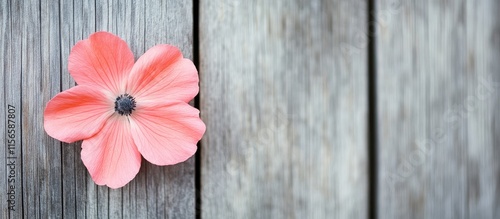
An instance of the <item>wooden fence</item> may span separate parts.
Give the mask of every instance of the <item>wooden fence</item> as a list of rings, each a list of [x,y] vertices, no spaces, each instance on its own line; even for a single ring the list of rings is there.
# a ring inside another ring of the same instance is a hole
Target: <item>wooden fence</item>
[[[0,182],[1,218],[321,218],[500,218],[500,2],[496,0],[261,0],[250,1],[234,0],[165,1],[103,0],[1,0],[0,5],[0,76],[3,87],[0,127],[4,147],[0,147]],[[183,164],[161,167],[144,162],[137,177],[125,187],[116,190],[94,185],[80,158],[81,143],[65,144],[47,136],[43,128],[43,111],[47,101],[59,92],[75,85],[67,70],[69,51],[76,42],[99,30],[110,31],[126,40],[137,58],[153,45],[166,43],[178,46],[186,57],[194,59],[200,73],[200,92],[194,103],[208,127],[196,155]],[[9,115],[14,120],[15,126],[9,126]]]

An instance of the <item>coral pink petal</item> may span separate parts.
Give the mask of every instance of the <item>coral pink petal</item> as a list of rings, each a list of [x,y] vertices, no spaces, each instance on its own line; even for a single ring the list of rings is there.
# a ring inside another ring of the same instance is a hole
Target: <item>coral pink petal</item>
[[[153,101],[158,100],[167,101],[178,100],[187,102],[194,98],[198,92],[198,73],[192,61],[188,59],[184,59],[179,49],[173,46],[162,44],[149,49],[145,54],[141,56],[133,67],[131,71],[129,79],[127,83],[127,91],[134,97],[143,101]]]
[[[130,124],[126,116],[121,116],[114,114],[106,123],[99,133],[92,137],[83,141],[81,156],[84,164],[87,168],[94,182],[99,185],[106,185],[112,188],[118,188],[124,186],[134,178],[140,169],[141,161],[141,155],[139,153],[130,133]]]
[[[73,48],[69,56],[68,68],[70,73],[76,82],[80,85],[88,85],[101,88],[113,92],[114,95],[124,93],[125,83],[129,73],[134,64],[134,57],[132,52],[129,48],[125,41],[110,33],[106,32],[98,32],[89,36],[89,38],[78,42]]]
[[[175,164],[186,160],[196,152],[197,148],[196,144],[201,138],[205,130],[205,125],[199,117],[199,111],[188,104],[184,102],[175,102],[170,104],[146,105],[138,105],[136,110],[131,115],[131,132],[138,149],[146,160],[157,165],[166,165]]]
[[[44,128],[49,135],[58,140],[69,143],[91,137],[101,129],[104,123],[114,112],[113,102],[101,92],[88,86],[79,85],[60,93],[48,102],[44,114]]]

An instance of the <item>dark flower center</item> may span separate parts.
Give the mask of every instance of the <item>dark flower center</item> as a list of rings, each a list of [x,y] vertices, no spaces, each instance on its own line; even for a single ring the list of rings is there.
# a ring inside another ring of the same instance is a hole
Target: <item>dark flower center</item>
[[[135,98],[126,93],[117,97],[115,103],[115,111],[119,113],[120,115],[124,115],[127,116],[131,114],[134,109],[135,111],[136,103]]]

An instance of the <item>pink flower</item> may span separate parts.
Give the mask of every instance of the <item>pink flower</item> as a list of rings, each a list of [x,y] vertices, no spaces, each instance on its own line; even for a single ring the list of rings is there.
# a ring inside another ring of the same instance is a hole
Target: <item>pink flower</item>
[[[111,33],[98,32],[91,35],[85,40],[79,41],[73,48],[70,54],[68,67],[71,75],[78,85],[59,94],[49,101],[44,112],[44,126],[47,133],[54,138],[67,143],[83,140],[81,155],[83,162],[96,184],[119,188],[131,181],[139,171],[141,163],[141,155],[150,162],[157,165],[170,165],[185,161],[197,151],[197,143],[205,132],[205,125],[199,117],[199,111],[187,103],[199,92],[197,70],[192,61],[184,58],[178,48],[163,44],[152,47],[134,63],[134,57],[126,42]]]

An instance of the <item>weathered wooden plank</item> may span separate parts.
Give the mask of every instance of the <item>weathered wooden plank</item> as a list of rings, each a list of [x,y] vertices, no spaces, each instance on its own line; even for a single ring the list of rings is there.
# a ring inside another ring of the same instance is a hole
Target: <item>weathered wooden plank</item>
[[[493,0],[486,0],[479,2],[467,1],[466,9],[467,21],[467,41],[468,63],[468,79],[477,82],[468,84],[469,94],[466,98],[464,106],[468,113],[465,117],[467,122],[467,141],[468,145],[467,152],[467,188],[468,218],[500,218],[500,99],[500,2]]]
[[[192,2],[164,1],[100,1],[60,1],[33,0],[29,1],[1,1],[0,6],[0,54],[6,58],[2,60],[0,76],[4,78],[2,86],[5,93],[0,100],[6,104],[0,112],[7,116],[9,103],[17,108],[16,116],[17,132],[15,153],[18,157],[17,163],[19,172],[15,179],[17,208],[15,212],[2,211],[2,218],[25,216],[29,218],[140,218],[148,216],[152,218],[187,217],[194,217],[195,192],[194,187],[194,159],[179,165],[163,167],[158,167],[145,162],[136,179],[122,189],[113,190],[106,187],[96,186],[91,179],[80,158],[81,143],[62,144],[46,135],[43,128],[43,111],[48,100],[59,92],[75,85],[67,70],[67,61],[71,49],[77,41],[87,38],[91,33],[101,30],[113,32],[127,41],[137,58],[149,48],[160,43],[168,43],[180,47],[185,57],[192,58],[193,51],[193,27]],[[2,175],[8,176],[8,166],[3,165],[0,169]],[[8,188],[8,181],[1,180],[0,185],[4,188]],[[9,156],[2,156],[0,161],[7,162]],[[1,193],[2,200],[8,200],[7,194]],[[0,151],[7,155],[8,149],[3,147]],[[7,122],[6,117],[1,117],[0,122]],[[2,136],[2,141],[6,142],[8,136]],[[3,203],[2,208],[7,210],[7,203]],[[1,128],[2,132],[7,131],[5,126]]]
[[[2,123],[2,127],[0,129],[3,133],[0,137],[5,146],[0,149],[2,166],[0,170],[2,177],[0,184],[3,192],[0,196],[2,209],[1,218],[19,218],[23,216],[22,207],[22,193],[23,195],[21,176],[22,165],[21,148],[21,100],[18,93],[21,88],[21,52],[19,48],[21,47],[21,38],[19,36],[21,32],[20,14],[11,12],[19,12],[21,7],[18,2],[2,1],[0,8],[0,52],[2,59],[2,63],[0,67],[0,74],[2,79],[3,93],[0,98],[3,102],[1,111],[2,115],[0,119]]]
[[[37,108],[34,112],[40,116],[35,118],[30,114],[23,114],[23,118],[31,120],[37,124],[36,128],[27,130],[38,132],[42,139],[47,142],[44,151],[36,157],[41,160],[38,164],[44,165],[42,168],[38,167],[40,174],[46,175],[47,180],[42,182],[42,189],[39,193],[41,208],[46,208],[47,212],[41,212],[40,217],[42,218],[46,217],[45,215],[55,218],[61,218],[63,210],[62,187],[63,180],[61,172],[62,167],[61,150],[61,142],[58,141],[46,135],[43,128],[43,113],[45,105],[50,99],[60,91],[61,83],[61,67],[60,26],[59,3],[49,0],[40,0],[40,33],[41,63],[38,63],[41,67],[40,75],[34,78],[40,77],[39,81],[32,82],[40,84],[39,91],[35,90],[39,87],[30,87],[28,93],[33,92],[34,96],[43,93],[43,98],[34,103],[29,98],[25,101],[29,101]],[[40,141],[37,137],[27,141],[23,146],[32,147],[36,146]],[[25,154],[29,157],[33,157],[33,155]],[[25,99],[23,96],[23,109]],[[29,72],[38,74],[38,72]]]
[[[1,142],[5,142],[5,146],[0,148],[0,163],[4,165],[0,165],[0,175],[6,180],[0,180],[0,188],[4,188],[4,192],[0,193],[0,200],[5,200],[1,206],[2,212],[0,212],[0,217],[5,218],[9,218],[9,212],[10,214],[9,206],[12,206],[12,210],[15,210],[15,202],[16,200],[15,193],[21,190],[9,189],[9,181],[11,178],[9,177],[10,167],[6,165],[8,161],[10,145],[15,146],[15,142],[9,145],[8,140],[15,141],[14,137],[9,139],[8,132],[8,105],[11,102],[6,100],[6,95],[0,95],[0,100],[3,104],[0,110],[0,123],[5,125],[0,125],[0,133],[6,133],[1,135],[0,136]],[[6,78],[6,74],[10,71],[10,55],[11,48],[9,43],[10,41],[10,31],[11,27],[10,20],[10,1],[2,1],[0,4],[0,57],[2,57],[0,68],[0,78]],[[2,88],[4,93],[9,90],[10,86],[6,88],[6,80],[3,80]],[[15,168],[13,168],[13,173],[15,173]],[[11,129],[15,132],[17,130]],[[10,195],[13,198],[9,198]],[[15,178],[13,178],[15,182]]]
[[[286,1],[252,1],[204,0],[200,2],[200,17],[199,22],[201,94],[200,105],[202,117],[207,125],[207,131],[202,141],[201,154],[201,218],[366,218],[368,210],[367,191],[367,51],[366,47],[367,9],[366,1],[302,1],[298,0]],[[359,36],[364,40],[360,45]],[[350,51],[342,52],[342,47]]]
[[[11,2],[10,8],[11,20],[10,18],[11,26],[10,60],[8,60],[11,64],[10,72],[6,76],[5,85],[7,100],[9,103],[13,103],[16,109],[16,123],[15,150],[16,162],[20,165],[16,165],[16,181],[15,185],[16,191],[16,208],[15,212],[10,212],[10,217],[20,217],[23,215],[23,211],[20,204],[24,202],[24,191],[22,177],[22,172],[24,168],[24,165],[22,161],[22,143],[21,139],[22,133],[21,115],[22,109],[21,100],[17,92],[21,90],[22,60],[22,51],[18,48],[22,48],[22,37],[18,37],[22,35],[22,25],[21,21],[22,13],[20,13],[22,5],[18,2]]]
[[[498,14],[500,3],[494,0],[472,1],[400,1],[378,0],[377,26],[378,100],[379,148],[379,194],[378,198],[379,218],[500,218],[500,206],[498,188],[500,184],[499,140],[498,113],[500,108],[499,101],[500,92],[493,82],[499,82],[500,70],[500,20]]]
[[[46,102],[59,91],[60,84],[59,63],[52,63],[53,60],[59,60],[59,52],[55,53],[50,47],[52,43],[56,42],[53,48],[58,49],[59,44],[51,38],[60,34],[54,34],[60,27],[49,28],[51,23],[47,2],[35,1],[22,1],[22,22],[22,38],[21,53],[22,67],[21,71],[22,77],[22,88],[18,95],[22,103],[22,112],[21,116],[22,122],[22,156],[23,168],[22,172],[23,186],[23,211],[24,217],[45,218],[49,216],[60,217],[62,212],[61,189],[61,180],[60,143],[46,135],[43,128],[43,111]],[[54,65],[57,65],[57,70],[53,71]]]

